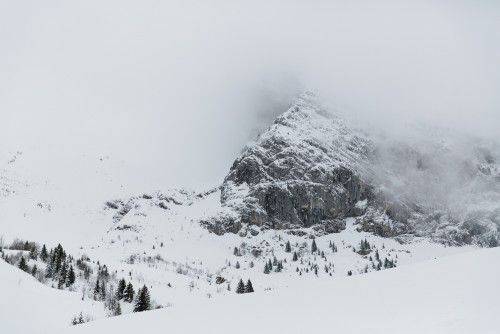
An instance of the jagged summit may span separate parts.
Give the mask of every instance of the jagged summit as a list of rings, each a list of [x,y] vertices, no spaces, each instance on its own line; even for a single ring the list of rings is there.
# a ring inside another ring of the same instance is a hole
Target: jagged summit
[[[337,218],[360,215],[360,202],[367,200],[370,195],[367,184],[360,179],[360,171],[366,169],[371,143],[348,128],[340,118],[322,105],[314,94],[308,92],[302,94],[292,106],[275,120],[268,130],[264,133],[236,159],[223,183],[221,199],[223,205],[234,209],[237,213],[235,219],[224,219],[212,226],[212,230],[218,233],[239,231],[242,226],[254,226],[283,229],[309,227],[320,224],[332,232],[341,230],[345,224]]]
[[[323,182],[327,175],[332,169],[343,168],[358,170],[365,164],[370,147],[370,142],[360,137],[345,125],[343,121],[329,110],[323,107],[312,93],[303,93],[292,107],[277,118],[268,130],[259,137],[234,163],[225,181],[232,181],[238,184],[245,182],[252,184],[268,181],[284,181],[295,180],[315,182]],[[253,165],[263,170],[255,170],[250,167]]]

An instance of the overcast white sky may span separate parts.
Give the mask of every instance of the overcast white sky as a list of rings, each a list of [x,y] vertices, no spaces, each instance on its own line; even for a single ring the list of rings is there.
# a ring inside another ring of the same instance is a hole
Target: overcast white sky
[[[34,145],[51,151],[66,152],[68,147],[77,152],[108,155],[131,165],[129,176],[142,182],[162,176],[162,186],[184,184],[215,183],[222,178],[256,126],[276,110],[268,106],[281,105],[293,93],[304,88],[318,90],[340,110],[369,120],[373,126],[395,127],[402,122],[420,121],[485,136],[498,136],[500,123],[500,2],[496,1],[264,1],[44,1],[0,0],[0,144],[3,150],[21,150]]]

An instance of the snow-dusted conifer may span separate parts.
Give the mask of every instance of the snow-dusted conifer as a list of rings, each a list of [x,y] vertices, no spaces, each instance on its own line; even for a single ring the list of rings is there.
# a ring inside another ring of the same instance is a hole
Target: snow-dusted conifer
[[[249,278],[245,286],[245,293],[253,293],[254,291],[252,284],[250,280]]]
[[[311,246],[311,252],[313,252],[313,253],[317,251],[317,246],[315,240],[313,239]]]
[[[245,293],[245,287],[244,283],[242,279],[240,279],[240,280],[237,287],[236,292],[236,293],[241,294]]]

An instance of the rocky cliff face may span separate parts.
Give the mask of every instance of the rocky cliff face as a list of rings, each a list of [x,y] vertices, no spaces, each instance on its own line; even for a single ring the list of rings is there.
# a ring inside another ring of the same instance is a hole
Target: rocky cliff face
[[[310,228],[312,232],[333,233],[345,228],[344,217],[357,217],[358,228],[384,236],[407,240],[415,236],[424,236],[455,244],[477,243],[484,246],[496,244],[500,233],[500,176],[496,157],[489,153],[472,158],[448,153],[454,150],[444,144],[434,145],[430,151],[423,151],[410,145],[395,143],[383,150],[372,139],[348,127],[344,121],[319,103],[313,94],[303,93],[291,108],[278,117],[270,127],[236,159],[221,187],[221,202],[224,213],[200,222],[217,235],[229,232],[255,236],[262,229],[287,229],[293,233],[298,229]],[[449,173],[436,156],[463,166],[453,180],[449,180]],[[451,205],[449,193],[460,194],[472,190],[476,196],[462,197]],[[487,203],[478,210],[466,205],[473,199],[476,204]]]
[[[222,185],[222,204],[234,208],[240,215],[238,220],[241,224],[280,229],[310,227],[319,224],[330,224],[337,219],[349,216],[360,216],[364,211],[360,203],[370,200],[372,196],[371,186],[361,178],[360,172],[366,168],[371,145],[369,141],[351,131],[339,118],[320,106],[312,94],[304,93],[290,109],[277,118],[268,130],[263,134],[235,161]]]

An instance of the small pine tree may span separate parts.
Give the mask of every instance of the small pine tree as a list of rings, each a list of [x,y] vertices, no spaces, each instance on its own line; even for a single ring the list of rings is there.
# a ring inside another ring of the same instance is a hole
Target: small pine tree
[[[269,264],[266,262],[264,270],[264,274],[268,274],[270,273]]]
[[[240,280],[237,287],[236,292],[237,294],[241,294],[245,293],[245,285],[242,279],[240,279]]]
[[[37,260],[38,258],[38,251],[36,247],[37,246],[33,246],[30,251],[29,256],[30,259]]]
[[[118,284],[117,291],[116,290],[115,296],[117,300],[121,300],[124,298],[124,294],[126,287],[126,283],[125,279],[122,278],[119,282]]]
[[[37,265],[35,264],[32,269],[31,272],[32,276],[35,276],[38,270]]]
[[[294,262],[298,260],[298,256],[296,252],[294,252],[293,256],[292,261],[294,261]]]
[[[254,291],[252,284],[250,280],[249,278],[245,286],[245,293],[253,293]]]
[[[67,269],[67,265],[65,261],[61,266],[60,272],[59,276],[58,289],[62,289],[64,286],[66,282]]]
[[[331,248],[333,253],[337,252],[337,248],[334,242],[331,242],[330,244],[330,248]]]
[[[66,280],[66,286],[69,287],[75,283],[75,279],[76,279],[74,270],[72,265],[70,265]]]
[[[134,300],[134,294],[135,294],[133,286],[131,282],[130,281],[124,291],[124,301],[130,303]]]
[[[94,285],[93,296],[94,300],[98,300],[100,296],[101,287],[100,286],[99,280],[97,280],[95,286]]]
[[[287,241],[285,249],[285,253],[286,252],[290,253],[291,251],[291,246],[289,241]]]
[[[235,267],[236,269],[240,269],[240,265],[238,261],[237,260]]]
[[[141,312],[149,310],[151,307],[150,297],[148,289],[145,285],[143,287],[138,290],[134,308],[133,312]]]
[[[315,240],[313,239],[311,246],[311,252],[315,253],[316,251],[317,253],[317,246]]]
[[[26,260],[25,261],[24,257],[21,257],[18,267],[20,267],[18,268],[26,272],[28,271],[28,266]]]

